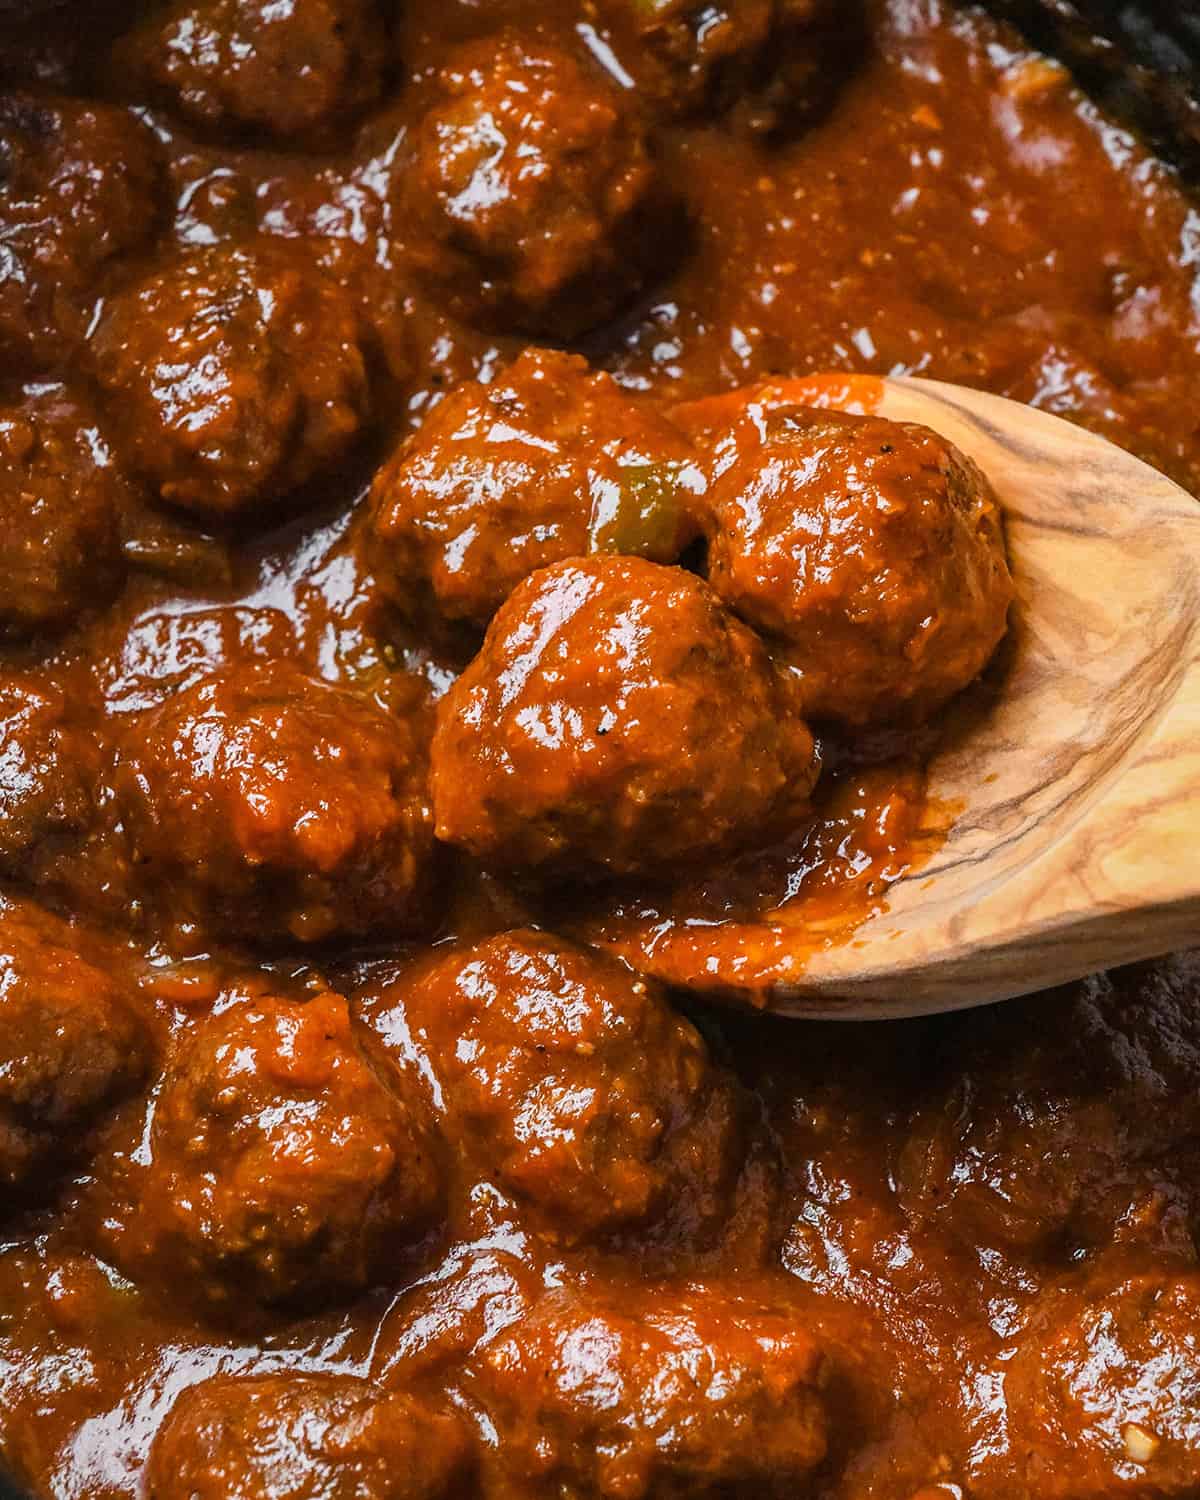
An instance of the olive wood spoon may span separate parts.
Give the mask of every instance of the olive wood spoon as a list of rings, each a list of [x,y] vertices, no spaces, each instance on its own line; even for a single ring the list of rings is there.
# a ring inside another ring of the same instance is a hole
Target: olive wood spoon
[[[819,377],[787,385],[811,404],[923,423],[956,444],[982,467],[1003,506],[1017,597],[1010,615],[1009,663],[989,711],[931,760],[928,770],[933,855],[890,886],[877,908],[852,930],[826,939],[803,921],[728,923],[665,942],[662,928],[609,938],[640,968],[698,990],[722,992],[790,1015],[879,1018],[938,1012],[1024,994],[1200,942],[1200,503],[1149,466],[1085,429],[1003,398],[945,384],[911,378]]]

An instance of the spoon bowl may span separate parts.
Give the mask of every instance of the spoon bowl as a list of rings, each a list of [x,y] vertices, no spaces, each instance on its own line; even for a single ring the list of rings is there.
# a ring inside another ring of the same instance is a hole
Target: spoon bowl
[[[1017,597],[1010,618],[1009,667],[991,708],[933,758],[927,770],[932,857],[889,887],[885,901],[844,940],[821,945],[801,926],[724,923],[720,943],[706,952],[703,939],[669,953],[651,933],[637,950],[618,945],[638,967],[697,990],[716,991],[799,1017],[892,1018],[965,1007],[1024,994],[1189,945],[1200,938],[1200,506],[1175,483],[1108,441],[1061,419],[993,395],[914,378],[818,377],[802,383],[806,403],[926,424],[980,464],[1004,509]]]

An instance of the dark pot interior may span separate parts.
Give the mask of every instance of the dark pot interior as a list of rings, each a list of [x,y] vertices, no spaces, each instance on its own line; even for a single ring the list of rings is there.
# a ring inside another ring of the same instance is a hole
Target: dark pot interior
[[[1094,99],[1117,118],[1141,132],[1163,156],[1177,164],[1188,178],[1200,183],[1200,0],[984,0],[986,9],[1015,25],[1036,45],[1064,60]]]

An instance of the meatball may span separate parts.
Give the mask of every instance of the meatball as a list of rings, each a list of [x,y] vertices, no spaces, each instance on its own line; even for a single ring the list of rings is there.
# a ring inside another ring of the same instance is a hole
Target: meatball
[[[493,865],[514,870],[563,868],[581,876],[676,870],[683,861],[713,855],[788,832],[804,815],[816,773],[813,740],[799,714],[791,679],[778,675],[756,636],[724,610],[706,583],[687,572],[630,557],[563,562],[535,573],[517,588],[494,618],[480,652],[440,704],[433,749],[433,794],[438,836]]]
[[[746,1155],[740,1097],[731,1078],[713,1064],[695,1027],[674,1012],[658,985],[633,973],[620,961],[532,931],[516,931],[436,956],[405,989],[405,1011],[424,1042],[447,1109],[485,1165],[558,1239],[586,1239],[666,1217],[685,1218],[693,1227],[725,1217]]]
[[[793,1311],[732,1297],[717,1287],[693,1283],[679,1290],[621,1288],[618,1294],[552,1292],[532,1315],[488,1348],[476,1376],[479,1397],[502,1437],[499,1461],[516,1493],[665,1500],[724,1495],[789,1496],[802,1492],[807,1476],[826,1453],[826,1420],[819,1388],[823,1358]]]
[[[672,562],[697,535],[696,500],[703,481],[686,440],[649,403],[628,398],[606,374],[591,374],[582,358],[530,349],[490,385],[466,384],[450,395],[378,472],[371,492],[368,552],[381,586],[402,608],[429,596],[442,615],[483,625],[527,574],[550,563],[591,552],[627,552]]]
[[[248,662],[199,682],[139,720],[118,751],[115,785],[135,859],[141,862],[147,890],[166,889],[173,907],[223,932],[270,943],[288,938],[309,943],[337,934],[411,931],[425,922],[433,839],[424,757],[415,728],[353,693],[310,678],[290,663]]]
[[[714,444],[709,579],[720,597],[746,621],[770,635],[800,678],[808,713],[851,726],[923,719],[971,682],[986,665],[1004,634],[1013,589],[1005,554],[1000,513],[984,477],[968,459],[931,431],[917,425],[792,407],[773,409],[751,401],[744,416]]]
[[[41,369],[60,364],[81,341],[105,272],[136,252],[151,238],[159,221],[163,176],[159,151],[153,135],[130,112],[105,105],[22,93],[0,94],[0,338],[0,349],[7,357]]]
[[[46,1165],[72,1151],[102,1110],[141,1080],[147,1061],[146,1035],[117,980],[80,953],[81,940],[72,927],[33,906],[2,901],[0,911],[0,1202],[8,1191],[39,1179]]]
[[[106,393],[124,456],[152,483],[163,502],[211,517],[252,516],[339,460],[366,420],[369,381],[356,299],[325,276],[299,243],[265,240],[241,245],[226,244],[185,251],[114,299],[94,335],[95,370]]]
[[[1196,1273],[1103,1264],[1083,1270],[1064,1288],[1044,1293],[1004,1375],[1012,1455],[1018,1464],[1018,1483],[1008,1471],[994,1478],[986,1458],[969,1492],[985,1500],[1116,1500],[1120,1497],[1190,1498],[1200,1491],[1200,1278]]]
[[[602,321],[641,286],[649,270],[654,227],[662,225],[662,201],[644,133],[619,92],[598,73],[539,39],[508,34],[467,43],[437,74],[429,107],[415,132],[412,161],[404,180],[404,219],[411,229],[410,252],[414,265],[442,291],[459,317],[503,328],[568,338]]]
[[[421,1107],[402,1092],[402,1077],[376,1056],[372,1038],[354,1025],[342,997],[326,992],[306,1001],[247,998],[194,1027],[166,1072],[150,1125],[148,1165],[136,1188],[134,1210],[114,1232],[113,1257],[137,1275],[169,1282],[215,1311],[227,1306],[309,1307],[315,1301],[359,1292],[419,1250],[441,1221],[442,1192],[432,1138]]]
[[[175,1403],[152,1448],[148,1468],[148,1500],[309,1500],[455,1500],[460,1495],[471,1449],[459,1418],[424,1406],[406,1394],[385,1391],[351,1376],[289,1374],[212,1378],[186,1390]]]
[[[100,771],[92,737],[73,725],[64,692],[54,681],[27,673],[9,673],[0,678],[0,872],[19,877],[29,855],[80,835],[93,819],[93,787]]]
[[[390,1387],[398,1381],[444,1385],[471,1354],[525,1316],[543,1292],[544,1267],[537,1256],[529,1256],[527,1237],[485,1234],[483,1239],[463,1240],[460,1227],[455,1246],[432,1274],[421,1279],[392,1302],[373,1339],[371,1368],[375,1377]]]
[[[656,113],[671,117],[721,114],[735,108],[746,127],[758,132],[810,123],[828,108],[853,63],[863,54],[865,29],[862,0],[719,0],[712,4],[691,0],[658,0],[652,5],[633,0],[598,0],[598,12],[609,26],[621,61],[636,80],[639,94]]]
[[[33,387],[18,400],[0,404],[0,526],[6,539],[0,553],[0,635],[24,636],[63,627],[91,604],[106,602],[120,578],[121,562],[118,516],[126,495],[126,487],[89,409],[60,387]]]
[[[1062,1254],[1109,1241],[1129,1216],[1129,1233],[1145,1233],[1142,1209],[1152,1208],[1175,1173],[1188,1170],[1185,1158],[1200,1129],[1200,1023],[1195,1004],[1200,958],[1187,955],[1094,978],[1062,990],[968,1016],[950,1029],[941,1086],[931,1084],[929,1101],[917,1110],[899,1164],[900,1201],[913,1219],[937,1225],[964,1245],[993,1244],[1020,1254],[1036,1251]]]
[[[380,95],[386,39],[375,0],[295,0],[265,5],[259,0],[179,0],[153,19],[123,49],[137,71],[153,83],[186,119],[202,128],[271,136],[285,145],[326,143],[335,127],[371,106]]]

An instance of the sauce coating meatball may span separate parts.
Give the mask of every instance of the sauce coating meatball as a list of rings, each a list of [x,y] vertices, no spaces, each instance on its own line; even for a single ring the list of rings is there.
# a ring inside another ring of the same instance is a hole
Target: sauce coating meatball
[[[11,673],[0,682],[0,871],[13,878],[23,874],[28,856],[48,853],[59,841],[79,835],[88,827],[93,815],[93,789],[98,773],[98,757],[92,753],[92,738],[74,726],[64,691],[51,680],[28,673]]]
[[[384,33],[374,0],[280,0],[266,6],[259,0],[179,0],[134,36],[122,50],[140,74],[153,82],[185,118],[199,127],[270,135],[292,146],[298,140],[321,145],[337,125],[355,116],[375,101],[381,89]]]
[[[308,252],[289,242],[265,241],[186,250],[114,299],[94,335],[93,352],[123,456],[152,483],[163,502],[210,517],[251,516],[336,462],[365,422],[368,408],[368,377],[357,301],[318,270]]]
[[[948,1037],[946,1082],[916,1114],[899,1166],[900,1199],[913,1219],[935,1223],[962,1243],[999,1245],[1009,1250],[1069,1253],[1120,1236],[1123,1219],[1162,1202],[1179,1173],[1195,1172],[1194,1143],[1200,1124],[1200,1022],[1194,1001],[1197,964],[1187,956],[1092,978],[1067,990],[981,1012],[965,1019]]]
[[[438,835],[497,867],[519,870],[559,867],[584,876],[672,870],[683,860],[737,848],[764,835],[783,835],[803,817],[817,772],[813,741],[799,713],[792,680],[776,672],[759,639],[723,608],[706,583],[687,572],[633,558],[608,557],[559,563],[534,574],[516,589],[492,621],[482,649],[440,704],[433,749],[433,793]]]
[[[249,998],[197,1024],[172,1061],[155,1104],[149,1134],[150,1161],[134,1188],[135,1205],[113,1233],[113,1257],[136,1274],[170,1282],[216,1311],[243,1304],[291,1307],[359,1292],[390,1268],[399,1267],[439,1225],[442,1192],[432,1139],[420,1106],[401,1092],[401,1081],[352,1022],[344,998],[325,992],[305,1002]]]
[[[568,337],[600,322],[642,285],[651,263],[650,226],[661,219],[657,180],[643,130],[615,88],[570,55],[536,38],[509,34],[465,44],[437,74],[432,102],[416,130],[411,167],[405,179],[406,216],[413,230],[410,251],[415,265],[445,293],[458,316],[503,328]]]
[[[751,400],[744,415],[714,446],[709,579],[715,590],[743,619],[770,635],[800,678],[807,712],[851,726],[924,719],[970,683],[986,665],[1004,634],[1012,593],[999,510],[979,469],[947,442],[920,425],[795,408],[773,408]]]
[[[657,113],[670,117],[719,114],[734,110],[749,129],[761,131],[811,122],[828,107],[844,77],[863,51],[863,9],[858,0],[718,0],[715,4],[690,0],[599,0],[598,11],[610,28],[620,59],[636,80],[639,93]]]
[[[478,1388],[489,1415],[505,1438],[499,1454],[509,1487],[501,1494],[549,1493],[581,1497],[666,1500],[723,1495],[793,1496],[826,1452],[826,1421],[819,1389],[823,1357],[793,1312],[732,1296],[720,1289],[695,1282],[679,1289],[622,1287],[618,1294],[554,1292],[529,1316],[487,1350],[478,1374]]]
[[[384,926],[390,931],[410,931],[424,923],[434,844],[424,754],[415,727],[350,692],[313,679],[286,662],[246,663],[200,682],[145,716],[128,734],[117,758],[116,789],[135,856],[143,864],[147,887],[169,887],[172,901],[194,920],[252,940],[318,941],[336,933],[363,935]]]
[[[1193,1270],[1172,1274],[1168,1267],[1102,1264],[1082,1270],[1065,1287],[1043,1294],[1004,1377],[1013,1451],[1021,1456],[1020,1479],[991,1477],[985,1462],[970,1491],[985,1500],[1115,1500],[1126,1497],[1184,1500],[1200,1490],[1200,1278]]]
[[[671,1008],[661,988],[608,956],[533,931],[522,929],[435,957],[406,988],[406,1013],[423,1038],[449,1113],[499,1182],[535,1211],[541,1228],[566,1241],[584,1240],[619,1229],[672,1218],[685,1220],[694,1231],[726,1214],[746,1155],[741,1100],[732,1078],[713,1063],[697,1030]]]
[[[8,1189],[27,1185],[47,1164],[78,1149],[83,1133],[94,1123],[101,1110],[139,1082],[147,1063],[146,1035],[116,980],[79,953],[80,940],[71,927],[30,904],[0,903],[0,1202]]]
[[[212,1378],[188,1389],[176,1402],[157,1437],[150,1456],[147,1485],[150,1500],[288,1500],[452,1500],[460,1495],[470,1451],[464,1428],[457,1417],[428,1408],[404,1393],[388,1392],[355,1377],[290,1373],[286,1375]]]
[[[485,624],[520,581],[536,569],[571,556],[610,551],[643,555],[660,562],[673,562],[699,532],[694,510],[703,481],[686,439],[648,403],[629,398],[606,374],[589,372],[582,358],[545,350],[528,350],[490,385],[467,384],[454,391],[378,472],[372,489],[368,544],[369,558],[382,587],[402,608],[429,596],[443,616]]]
[[[118,517],[127,489],[89,408],[59,386],[32,387],[16,400],[0,404],[0,525],[5,541],[0,551],[0,635],[25,636],[63,627],[88,606],[100,602],[116,587],[121,571]]]
[[[150,131],[128,112],[104,105],[22,93],[0,94],[0,349],[6,357],[39,368],[58,366],[82,339],[105,272],[136,252],[150,239],[158,222],[163,175],[157,145]]]

